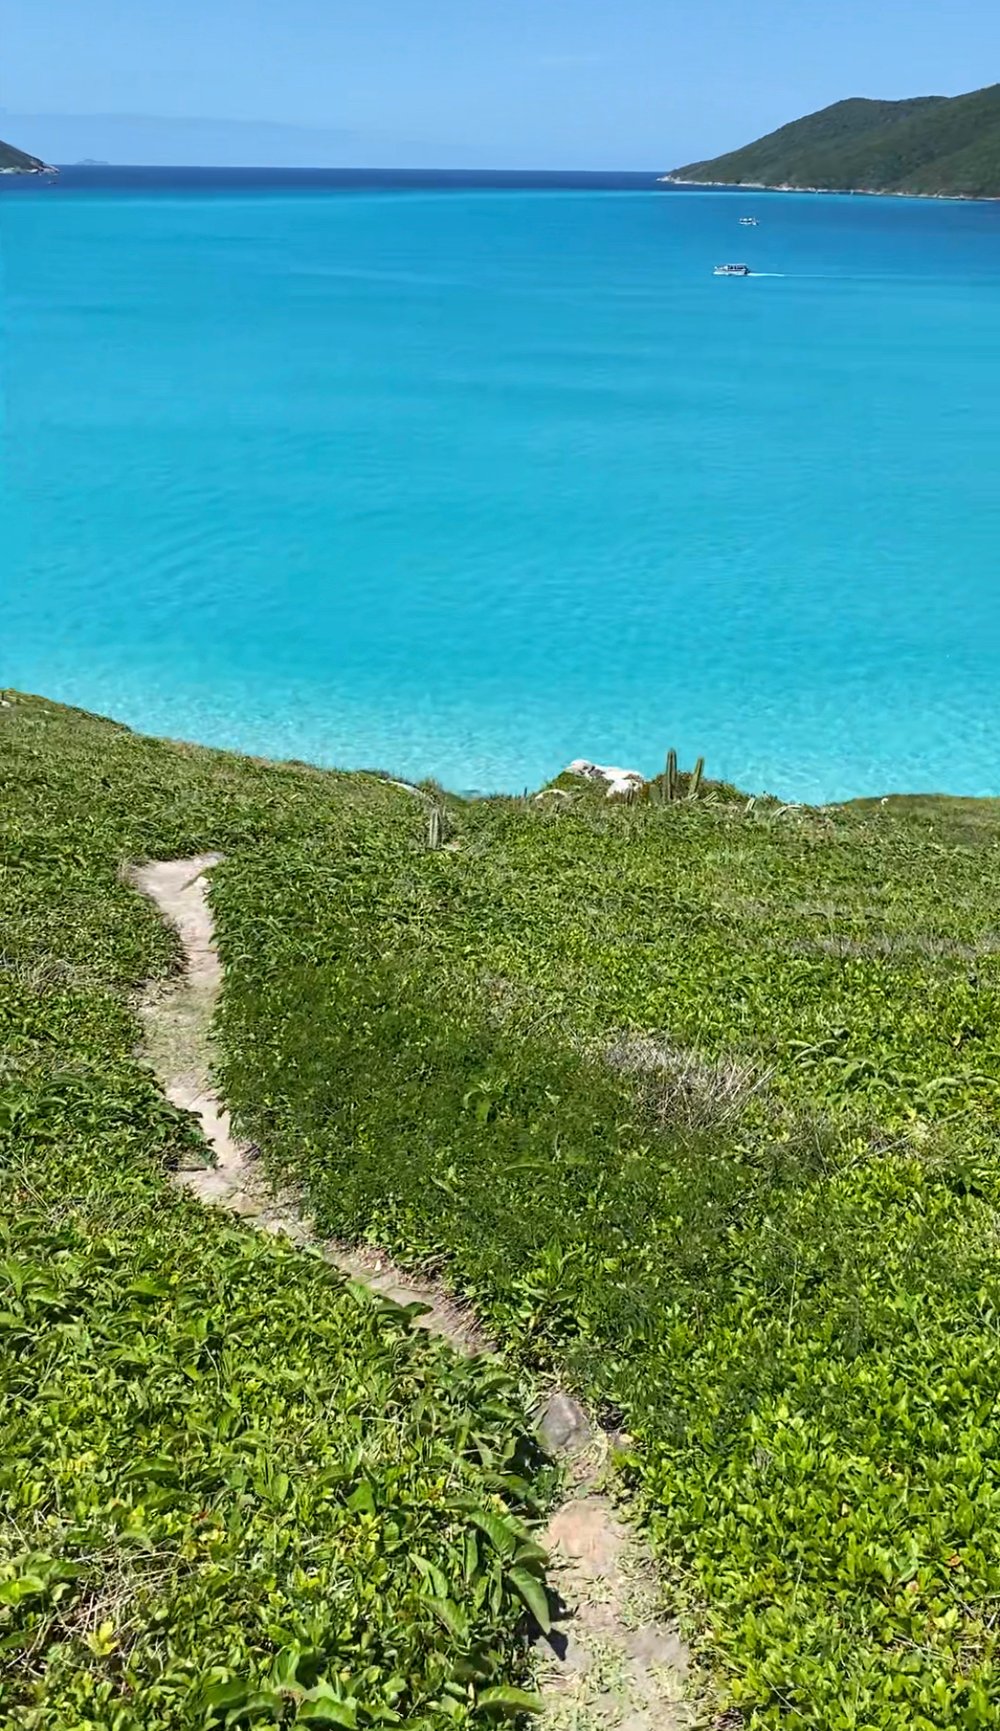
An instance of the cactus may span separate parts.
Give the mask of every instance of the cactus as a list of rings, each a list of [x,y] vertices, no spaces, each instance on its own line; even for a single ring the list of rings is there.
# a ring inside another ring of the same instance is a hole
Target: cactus
[[[699,757],[689,778],[688,787],[688,798],[694,800],[698,798],[704,771],[704,757]]]
[[[436,851],[442,847],[444,836],[443,812],[440,806],[434,804],[429,811],[427,844],[429,849]]]
[[[677,796],[677,753],[672,749],[667,754],[665,778],[666,786],[666,800],[673,801]]]

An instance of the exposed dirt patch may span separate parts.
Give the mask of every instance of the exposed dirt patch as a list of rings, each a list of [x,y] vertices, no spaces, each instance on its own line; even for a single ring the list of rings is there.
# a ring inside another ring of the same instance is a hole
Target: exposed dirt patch
[[[624,1522],[606,1490],[609,1439],[598,1433],[568,1459],[571,1494],[550,1519],[544,1539],[551,1556],[550,1585],[561,1601],[561,1613],[549,1642],[540,1641],[540,1684],[546,1707],[541,1721],[546,1731],[691,1731],[700,1722],[698,1678],[676,1625],[664,1615],[661,1589],[650,1558],[635,1531]]]
[[[551,1731],[679,1731],[695,1723],[688,1701],[689,1656],[675,1628],[661,1619],[655,1574],[635,1535],[622,1523],[603,1487],[608,1450],[607,1439],[592,1432],[576,1402],[558,1393],[549,1399],[539,1430],[548,1446],[565,1458],[574,1492],[552,1517],[544,1537],[552,1557],[551,1582],[562,1603],[551,1639],[538,1638],[545,1725]],[[264,1230],[283,1233],[302,1244],[314,1244],[341,1272],[389,1302],[426,1307],[417,1324],[444,1337],[461,1353],[491,1350],[474,1317],[434,1283],[419,1281],[377,1251],[318,1241],[295,1195],[274,1193],[265,1183],[253,1148],[238,1141],[211,1080],[211,1022],[222,978],[205,876],[221,857],[209,854],[182,860],[149,863],[131,872],[131,880],[178,932],[184,949],[185,971],[172,985],[149,992],[143,1005],[147,1055],[169,1100],[197,1116],[215,1163],[178,1172],[176,1180],[207,1204],[226,1207]]]

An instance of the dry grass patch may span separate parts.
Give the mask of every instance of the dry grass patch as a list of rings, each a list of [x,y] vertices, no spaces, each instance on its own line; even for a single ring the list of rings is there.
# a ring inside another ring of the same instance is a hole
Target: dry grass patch
[[[648,1035],[624,1035],[602,1050],[606,1060],[616,1071],[638,1077],[642,1097],[659,1125],[699,1130],[731,1120],[742,1112],[749,1101],[766,1087],[770,1074],[748,1061],[734,1057],[711,1061],[691,1050]]]

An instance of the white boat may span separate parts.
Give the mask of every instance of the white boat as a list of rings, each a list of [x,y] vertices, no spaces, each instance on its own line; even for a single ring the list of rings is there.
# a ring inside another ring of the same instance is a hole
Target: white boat
[[[717,265],[714,270],[714,275],[726,277],[747,277],[751,274],[749,266],[743,263]]]
[[[752,216],[743,216],[738,219],[741,226],[752,227],[758,226],[758,219]]]

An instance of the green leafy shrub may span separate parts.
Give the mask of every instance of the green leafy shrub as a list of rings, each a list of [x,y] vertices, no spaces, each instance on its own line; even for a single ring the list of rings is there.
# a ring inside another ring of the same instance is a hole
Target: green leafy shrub
[[[440,1261],[529,1363],[555,1364],[632,1436],[626,1460],[666,1567],[697,1612],[750,1726],[817,1728],[987,1726],[999,1723],[993,1603],[1000,1577],[996,1219],[1000,1188],[991,1132],[998,1095],[995,808],[943,804],[819,814],[605,807],[586,796],[570,810],[491,802],[451,814],[459,851],[430,854],[403,830],[385,835],[358,860],[317,856],[294,841],[259,858],[234,857],[215,880],[227,972],[222,1021],[226,1091],[278,1174],[302,1182],[328,1231],[372,1235],[418,1260]],[[603,1058],[624,1048],[650,1052],[651,1073]],[[727,1061],[753,1083],[727,1092]],[[677,1080],[705,1090],[695,1115]]]
[[[212,840],[257,846],[298,829],[310,796],[321,790],[311,822],[332,826],[383,791],[138,740],[121,730],[26,700],[0,713],[5,822],[0,858],[3,953],[0,975],[0,1723],[30,1731],[184,1731],[228,1725],[465,1726],[531,1703],[521,1683],[526,1610],[545,1616],[543,1557],[531,1538],[533,1458],[515,1381],[496,1364],[463,1361],[412,1327],[405,1314],[350,1287],[321,1260],[201,1208],[170,1185],[167,1172],[196,1139],[191,1120],[168,1105],[134,1055],[138,1029],[125,989],[176,961],[175,943],[146,904],[117,879],[119,863],[146,853],[190,853]]]
[[[8,1134],[31,1139],[30,1185],[46,1202],[18,1198],[31,1234],[50,1232],[53,1202],[90,1196],[90,1183],[69,1181],[64,1123],[129,1180],[175,1156],[184,1133],[130,1057],[134,1027],[121,989],[171,964],[170,938],[115,879],[109,861],[223,848],[212,891],[226,968],[220,1066],[227,1096],[276,1175],[301,1181],[323,1225],[445,1268],[526,1363],[557,1365],[631,1438],[622,1454],[668,1576],[693,1610],[745,1723],[756,1731],[970,1731],[999,1724],[995,1615],[1000,1591],[997,1086],[1000,1079],[1000,808],[993,802],[915,800],[803,813],[708,796],[696,804],[447,800],[447,845],[429,849],[424,804],[365,777],[329,776],[151,743],[48,706],[22,702],[0,715],[15,816],[7,847],[5,950]],[[460,1395],[411,1344],[395,1376],[431,1376],[442,1450],[516,1513],[525,1490],[491,1479],[517,1425],[488,1413],[512,1394],[475,1385],[476,1434],[450,1430]],[[431,1679],[455,1659],[455,1631],[422,1598],[410,1719],[449,1712]],[[456,1480],[457,1501],[442,1506],[435,1566],[472,1532],[485,1573],[497,1567]],[[519,1594],[509,1555],[488,1638],[511,1676]],[[267,1690],[281,1649],[248,1616],[235,1625]],[[131,1313],[173,1342],[177,1302],[155,1294],[124,1303]],[[413,1445],[400,1495],[424,1506],[418,1475],[433,1462]],[[346,1342],[375,1325],[352,1309],[329,1321]],[[21,1086],[36,1065],[41,1113]],[[281,1435],[295,1401],[281,1383]]]

